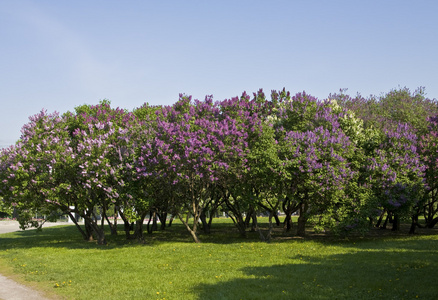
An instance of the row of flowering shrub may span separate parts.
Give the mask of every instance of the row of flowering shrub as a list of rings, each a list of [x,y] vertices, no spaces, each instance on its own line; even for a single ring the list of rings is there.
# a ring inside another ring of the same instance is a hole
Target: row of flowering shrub
[[[165,227],[167,215],[179,218],[197,243],[199,228],[209,233],[213,215],[219,210],[229,213],[241,234],[245,235],[251,217],[256,230],[256,212],[265,211],[279,223],[277,212],[281,209],[285,214],[285,229],[291,228],[291,214],[299,213],[297,235],[304,235],[306,226],[309,222],[318,230],[329,230],[344,234],[354,230],[367,230],[372,222],[385,214],[393,217],[396,230],[401,218],[412,218],[414,231],[420,215],[426,216],[427,225],[433,226],[436,219],[436,194],[437,130],[436,103],[405,90],[393,91],[380,101],[373,99],[351,98],[341,93],[321,101],[305,93],[293,95],[285,91],[273,91],[269,100],[261,90],[252,97],[245,93],[240,97],[214,102],[211,96],[201,101],[182,95],[173,106],[150,106],[146,104],[130,112],[112,108],[107,100],[95,106],[84,105],[62,115],[43,111],[29,118],[29,123],[23,126],[21,139],[14,146],[2,150],[0,160],[0,192],[3,207],[15,208],[23,227],[36,224],[30,219],[36,213],[57,218],[61,213],[70,217],[81,216],[86,225],[75,224],[85,239],[95,238],[101,244],[106,243],[104,228],[105,220],[116,233],[112,216],[119,215],[123,220],[127,237],[143,239],[143,224],[146,216],[157,215]],[[395,117],[382,108],[391,100],[395,114],[404,114],[403,108],[395,107],[409,101],[426,107],[427,114],[421,111],[414,116]]]

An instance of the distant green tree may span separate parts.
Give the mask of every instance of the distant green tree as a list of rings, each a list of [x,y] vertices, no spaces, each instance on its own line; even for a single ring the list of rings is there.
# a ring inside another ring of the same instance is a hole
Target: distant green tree
[[[379,97],[373,96],[366,98],[359,95],[353,98],[343,92],[346,90],[341,90],[340,94],[332,94],[328,98],[336,100],[339,105],[352,111],[360,118],[364,121],[365,128],[373,127],[380,129],[396,129],[399,123],[407,123],[420,135],[424,134],[427,130],[428,122],[428,118],[438,114],[438,103],[437,99],[430,99],[425,97],[425,89],[421,87],[412,92],[407,87],[403,88],[395,89]]]

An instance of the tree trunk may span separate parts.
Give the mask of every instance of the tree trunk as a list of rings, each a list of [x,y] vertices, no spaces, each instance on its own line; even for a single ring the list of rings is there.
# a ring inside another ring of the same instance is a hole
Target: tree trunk
[[[255,210],[253,210],[251,216],[252,224],[251,226],[251,230],[253,233],[256,229],[258,225],[257,218],[257,214]]]
[[[104,207],[102,207],[101,216],[101,228],[102,232],[104,230],[105,218],[107,217],[106,214],[106,208]]]
[[[195,243],[201,243],[201,242],[198,237],[196,231],[196,225],[194,225],[194,229],[190,228],[189,224],[185,221],[179,213],[178,216],[180,220],[185,226],[186,228],[190,233]]]
[[[283,209],[284,212],[286,216],[284,221],[283,224],[283,228],[288,232],[292,229],[293,225],[292,218],[292,214],[296,212],[299,208],[299,205],[293,205],[289,197],[286,197],[285,200],[282,205]]]
[[[212,219],[213,221],[214,214],[216,214],[217,209],[215,209],[211,211],[208,222],[209,229],[211,232]]]
[[[369,219],[369,227],[370,229],[373,225],[374,220],[373,217],[368,217]]]
[[[418,224],[418,214],[414,214],[416,215],[412,216],[412,221],[410,229],[409,234],[415,234],[415,230]]]
[[[270,243],[271,239],[273,226],[272,221],[273,214],[271,210],[269,217],[269,225],[267,233],[265,238],[265,236],[260,228],[256,222],[256,230],[257,232],[258,230],[261,241],[265,242]]]
[[[400,219],[398,215],[394,214],[393,220],[393,224],[392,231],[399,231],[400,227]]]
[[[266,240],[266,239],[263,234],[261,229],[260,229],[257,225],[256,230],[259,234],[260,240],[263,242],[267,241]]]
[[[152,231],[156,231],[158,230],[157,219],[157,215],[155,211],[153,211],[152,226]]]
[[[88,237],[88,241],[90,241],[90,242],[94,240],[93,235],[93,229],[90,223],[91,221],[91,219],[89,211],[87,211],[83,216],[85,228],[86,233]]]
[[[246,215],[244,222],[245,222],[245,226],[248,227],[249,227],[251,220],[253,216],[254,210],[253,206],[251,205]],[[254,231],[254,228],[252,228],[252,231]]]
[[[277,214],[272,215],[272,212],[269,217],[269,227],[268,232],[267,239],[266,239],[268,243],[270,243],[272,235],[273,226],[272,221],[272,217],[278,216],[277,215]]]
[[[117,231],[113,223],[111,223],[109,219],[105,213],[105,218],[109,226],[111,231],[111,235],[117,235]]]
[[[119,208],[119,213],[124,223],[124,227],[125,235],[126,239],[129,240],[131,239],[131,233],[130,235],[131,228],[130,224],[128,220],[122,211]]]
[[[143,233],[143,223],[144,219],[142,217],[142,219],[137,221],[136,224],[135,234],[134,234],[137,239],[139,243],[144,244],[145,242],[144,236]]]
[[[277,227],[281,225],[280,218],[279,220],[278,214],[276,211],[273,216],[275,220],[276,225]]]
[[[94,213],[94,220],[88,216],[87,217],[85,220],[89,222],[88,223],[89,226],[96,236],[97,240],[97,243],[100,245],[105,245],[107,244],[104,231],[98,224],[98,220],[96,220]]]
[[[89,236],[87,234],[81,227],[78,223],[76,219],[70,211],[68,211],[68,214],[71,219],[74,223],[81,234],[83,236],[84,240],[89,240]]]
[[[106,245],[107,243],[104,232],[99,230],[97,234],[98,238],[98,245]]]
[[[143,226],[144,220],[147,214],[145,211],[144,213],[140,215],[139,219],[135,222],[135,228],[133,238],[137,239],[139,243],[143,243],[144,245],[145,241],[143,231]]]
[[[427,227],[429,228],[433,228],[438,222],[438,217],[437,217],[433,219],[427,223]]]
[[[252,231],[257,231],[259,233],[259,237],[262,242],[265,242],[266,240],[266,239],[261,229],[258,225],[257,218],[255,218],[255,220],[253,219],[252,227],[253,227]],[[250,215],[253,216],[257,214],[254,212]]]
[[[283,228],[287,231],[285,232],[289,232],[291,229],[293,225],[292,222],[292,218],[291,213],[286,213],[286,215],[285,219],[283,223]]]
[[[229,196],[224,199],[225,204],[228,208],[234,217],[230,215],[239,232],[241,237],[245,238],[247,237],[246,228],[247,228],[246,224],[239,207],[231,204],[228,198]]]
[[[209,234],[210,234],[210,227],[205,214],[205,211],[203,210],[200,215],[200,219],[202,223],[202,228],[204,232],[204,233]]]
[[[386,210],[384,210],[381,214],[375,226],[376,227],[378,228],[380,225],[383,219],[386,212]]]
[[[96,223],[92,222],[94,223],[91,223],[91,227],[92,227],[95,234],[96,234],[97,240],[98,245],[105,245],[107,244],[104,231],[101,227],[100,228],[97,222]]]
[[[299,213],[301,215],[299,215],[297,227],[297,235],[303,237],[305,236],[305,228],[307,220],[306,214],[308,207],[307,203],[302,203],[300,204]]]
[[[436,205],[437,201],[437,197],[438,189],[432,189],[429,198],[427,202],[424,206],[423,212],[424,218],[426,222],[426,226],[429,228],[433,228],[438,221],[438,220],[435,216],[438,212],[438,206]]]
[[[211,227],[213,218],[214,218],[217,213],[217,208],[218,210],[219,205],[221,205],[223,201],[220,201],[217,199],[216,198],[215,205],[213,205],[210,211],[210,217],[209,215],[208,225],[211,232]]]
[[[157,214],[160,221],[160,230],[165,230],[166,226],[167,212],[164,212],[160,214],[158,212]]]
[[[270,207],[268,207],[261,203],[258,203],[258,205],[267,211],[275,218],[276,226],[280,226],[281,223],[278,217],[278,211],[277,213],[278,204],[274,207],[269,201],[268,203]]]
[[[169,220],[168,225],[168,227],[171,227],[173,221],[175,216],[173,215],[172,215]]]
[[[247,216],[246,214],[245,219],[244,221],[246,226],[249,227],[252,215],[252,211],[248,211]]]
[[[114,229],[116,236],[117,234],[117,229],[118,213],[117,206],[115,206],[114,209]]]
[[[151,227],[150,228],[150,224],[152,220],[152,212],[150,211],[149,215],[149,219],[147,225],[147,230],[148,234],[152,234],[153,231]]]
[[[383,225],[381,228],[384,229],[386,229],[388,223],[390,219],[392,214],[391,212],[387,212],[387,216]]]
[[[241,237],[245,238],[247,237],[246,226],[245,227],[244,222],[238,222],[240,223],[236,223],[236,225],[238,229],[239,233]]]

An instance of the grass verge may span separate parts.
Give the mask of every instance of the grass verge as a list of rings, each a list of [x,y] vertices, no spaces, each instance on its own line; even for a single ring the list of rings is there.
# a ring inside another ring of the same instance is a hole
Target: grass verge
[[[301,239],[288,238],[278,233],[270,244],[259,242],[257,234],[251,234],[245,239],[239,238],[232,224],[228,221],[214,222],[212,234],[201,236],[202,244],[194,244],[181,224],[176,223],[166,230],[147,235],[145,246],[133,241],[126,241],[122,232],[116,237],[109,236],[109,245],[102,246],[82,241],[74,226],[63,226],[47,228],[41,232],[31,231],[18,232],[0,235],[0,267],[9,268],[19,278],[28,282],[44,291],[49,291],[56,297],[70,299],[280,299],[368,299],[376,298],[397,299],[434,299],[438,293],[435,276],[438,265],[438,235],[396,236],[375,236],[360,238],[341,239],[320,237]]]

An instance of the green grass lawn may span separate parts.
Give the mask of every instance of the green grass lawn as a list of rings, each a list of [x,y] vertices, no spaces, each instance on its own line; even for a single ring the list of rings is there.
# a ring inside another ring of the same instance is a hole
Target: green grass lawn
[[[106,247],[83,241],[73,225],[47,228],[41,232],[27,231],[0,235],[0,273],[6,273],[56,297],[71,299],[372,299],[376,298],[395,299],[438,299],[438,289],[435,276],[438,269],[438,235],[391,236],[342,239],[317,237],[303,239],[289,238],[281,232],[277,233],[270,244],[259,242],[257,233],[251,234],[245,239],[239,238],[237,232],[229,221],[213,222],[213,229],[211,235],[201,235],[202,244],[195,244],[181,224],[176,223],[169,228],[146,236],[146,245],[141,245],[134,241],[126,241],[122,232],[116,237],[108,236],[109,243]]]

